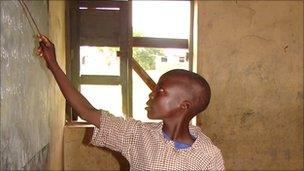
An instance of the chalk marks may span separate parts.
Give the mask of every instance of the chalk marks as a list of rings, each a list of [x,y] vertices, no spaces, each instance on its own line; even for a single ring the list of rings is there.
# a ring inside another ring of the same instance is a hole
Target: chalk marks
[[[29,26],[18,1],[1,1],[1,50],[1,104],[1,163],[0,170],[19,170],[37,153],[49,142],[49,123],[48,116],[51,111],[50,99],[53,88],[48,79],[46,72],[40,63],[39,59],[33,52],[36,43],[33,37],[33,32]],[[48,18],[47,5],[46,1],[27,1],[28,5],[35,15],[39,16],[40,20],[38,21],[41,28],[44,33],[48,34]]]

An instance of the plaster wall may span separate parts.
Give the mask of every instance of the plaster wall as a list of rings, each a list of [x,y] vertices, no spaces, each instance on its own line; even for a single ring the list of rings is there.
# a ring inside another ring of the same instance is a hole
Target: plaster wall
[[[48,158],[47,169],[50,170],[63,170],[63,134],[65,122],[65,107],[66,101],[53,77],[54,76],[50,76],[52,87],[52,96],[50,97],[53,101],[52,111],[49,117],[50,123],[50,138]],[[65,71],[66,61],[66,41],[65,37],[66,33],[65,14],[65,7],[66,1],[49,1],[49,37],[54,44],[55,45],[56,53],[57,60],[59,64],[63,71]],[[47,72],[50,73],[50,71]]]
[[[212,91],[212,97],[210,105],[206,111],[198,117],[198,124],[223,152],[226,169],[231,170],[303,170],[303,1],[197,1],[195,7],[198,13],[197,24],[197,33],[196,51],[198,62],[198,72],[206,78],[210,83]]]
[[[93,130],[93,126],[83,126],[78,125],[74,126],[66,126],[64,130],[64,170],[129,170],[129,164],[127,160],[119,153],[105,148],[99,148],[89,144]]]

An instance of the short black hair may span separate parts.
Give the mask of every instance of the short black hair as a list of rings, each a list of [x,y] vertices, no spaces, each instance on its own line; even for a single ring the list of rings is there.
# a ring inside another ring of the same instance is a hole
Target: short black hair
[[[184,77],[188,79],[190,81],[184,84],[195,83],[199,88],[200,93],[195,94],[196,102],[194,109],[195,115],[205,110],[208,106],[210,102],[211,96],[211,90],[209,84],[206,80],[205,78],[198,74],[187,70],[181,69],[173,69],[162,75],[164,76],[175,75]]]

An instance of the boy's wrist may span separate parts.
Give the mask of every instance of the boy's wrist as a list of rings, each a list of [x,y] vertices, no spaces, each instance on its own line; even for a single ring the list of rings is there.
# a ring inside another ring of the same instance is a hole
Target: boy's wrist
[[[47,64],[49,69],[51,70],[55,68],[59,67],[59,65],[57,61],[52,61]]]

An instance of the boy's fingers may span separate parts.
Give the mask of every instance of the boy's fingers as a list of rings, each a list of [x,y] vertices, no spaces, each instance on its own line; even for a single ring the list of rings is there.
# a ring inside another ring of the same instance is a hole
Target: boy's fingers
[[[46,47],[50,47],[51,46],[51,42],[50,41],[46,36],[42,35],[37,35],[39,43],[40,42],[41,44],[41,42],[45,44]]]
[[[39,42],[43,41],[42,40],[42,37],[39,33],[37,36]]]
[[[42,41],[40,41],[39,44],[41,49],[44,49],[46,46],[44,42]]]
[[[46,36],[42,36],[42,37],[45,42],[47,47],[50,47],[51,46],[51,42],[50,41]]]
[[[41,38],[42,42],[47,43],[50,41],[44,36],[41,36]]]
[[[36,53],[37,55],[42,57],[43,55],[43,53],[42,52],[38,52]]]

